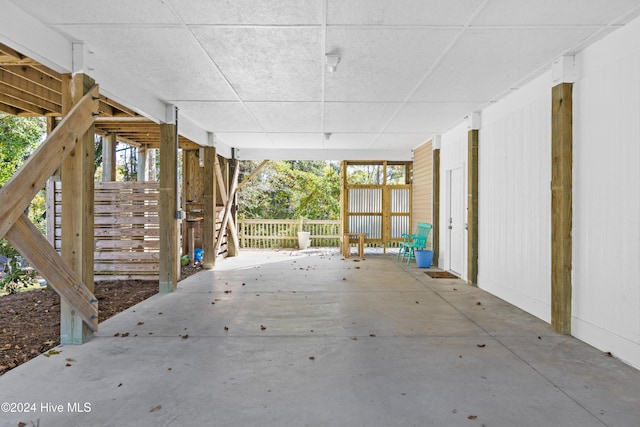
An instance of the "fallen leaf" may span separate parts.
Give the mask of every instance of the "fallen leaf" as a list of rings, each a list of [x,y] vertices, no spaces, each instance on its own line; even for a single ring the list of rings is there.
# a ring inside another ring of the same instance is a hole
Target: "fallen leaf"
[[[70,367],[73,366],[69,363],[66,363],[65,365],[66,367]]]
[[[141,321],[136,324],[138,325],[142,325],[145,323]]]
[[[66,358],[65,360],[68,362],[76,362],[76,360],[72,358]]]
[[[18,425],[18,427],[25,427],[27,424],[23,422],[19,422]]]
[[[482,348],[486,347],[486,344],[477,344],[477,347]]]
[[[261,330],[266,330],[267,328],[263,325],[260,326]]]
[[[612,353],[608,351],[609,352],[605,352],[605,355],[608,357],[613,357]]]
[[[225,294],[229,294],[233,291],[229,290],[225,290],[224,292]]]
[[[419,301],[415,301],[416,304],[419,304]]]
[[[116,337],[120,336],[120,333],[118,332],[116,333],[112,336]]]
[[[0,351],[6,351],[11,349],[12,348],[12,344],[8,344],[4,345],[1,349],[0,347]]]
[[[477,304],[476,305],[480,306],[481,305],[483,304],[479,301],[475,303]]]
[[[315,357],[314,356],[310,356],[309,359],[313,361],[315,360]]]
[[[124,384],[120,383],[119,383],[117,387],[119,388],[120,387]]]
[[[354,341],[358,340],[358,338],[354,336],[350,338],[352,339],[350,340],[354,340]]]
[[[150,410],[149,412],[156,412],[160,410],[161,409],[161,405],[159,405],[155,407]]]
[[[121,337],[127,337],[129,336],[129,332],[125,332],[127,333],[123,333],[122,332]]]
[[[52,355],[56,355],[61,353],[62,352],[58,351],[51,349],[53,350],[50,350],[46,353],[43,355],[48,358],[49,357]]]
[[[376,334],[372,333],[368,336],[372,337],[376,337]]]
[[[469,415],[467,418],[471,420],[473,420],[477,419],[477,416],[475,415]]]
[[[187,335],[186,333],[183,337],[182,335],[182,339],[188,339],[189,337],[188,333]]]
[[[229,329],[226,325],[224,328],[225,331],[228,331]]]

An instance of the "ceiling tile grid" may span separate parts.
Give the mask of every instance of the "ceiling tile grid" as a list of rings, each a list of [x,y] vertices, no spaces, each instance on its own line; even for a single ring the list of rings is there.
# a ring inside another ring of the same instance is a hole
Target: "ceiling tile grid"
[[[432,135],[442,133],[459,123],[465,115],[499,99],[550,68],[552,61],[562,54],[573,53],[640,15],[639,0],[168,0],[60,0],[52,3],[40,0],[8,0],[73,42],[84,43],[93,53],[92,62],[99,84],[136,112],[143,93],[163,103],[179,105],[180,114],[233,147],[262,149],[381,150],[399,150],[408,153]],[[327,71],[324,56],[329,53],[341,56],[335,72]]]

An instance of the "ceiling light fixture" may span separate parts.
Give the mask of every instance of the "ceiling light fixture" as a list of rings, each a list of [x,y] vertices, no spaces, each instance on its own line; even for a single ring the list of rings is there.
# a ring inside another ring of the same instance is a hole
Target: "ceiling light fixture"
[[[340,56],[335,54],[326,54],[326,61],[327,71],[330,72],[335,72],[337,69],[337,64],[338,64],[340,60]]]

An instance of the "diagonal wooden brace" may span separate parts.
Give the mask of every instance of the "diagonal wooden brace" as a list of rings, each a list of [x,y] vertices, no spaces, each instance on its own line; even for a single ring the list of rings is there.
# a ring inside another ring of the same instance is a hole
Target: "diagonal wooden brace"
[[[232,220],[231,210],[233,202],[233,197],[235,194],[237,188],[239,171],[239,167],[236,167],[232,181],[230,192],[231,197],[228,198],[226,203],[221,226],[220,231],[216,240],[214,248],[214,253],[217,254],[219,250],[222,241],[222,237],[226,228],[228,224],[233,224],[233,218]],[[231,233],[237,240],[237,232],[234,225]],[[217,169],[219,170],[219,164]]]
[[[40,273],[47,281],[50,286],[76,310],[84,322],[96,333],[98,327],[98,314],[97,299],[88,289],[79,276],[64,261],[42,234],[23,213],[15,222],[5,235],[7,239]]]
[[[216,180],[221,197],[221,199],[226,208],[228,199],[231,199],[230,204],[233,202],[233,197],[229,198],[226,191],[220,165],[217,156],[215,158],[214,165],[216,176]],[[227,222],[228,228],[235,248],[239,248],[239,241],[236,228],[234,219],[232,215],[229,215]],[[220,246],[217,242],[224,234],[225,230],[224,225],[221,229],[215,245],[216,251],[215,250],[216,255]],[[233,196],[233,193],[230,194]]]
[[[99,107],[99,91],[98,86],[94,86],[69,113],[23,165],[19,170],[0,190],[0,237],[3,237],[18,219],[38,192],[70,153],[75,146],[77,141],[83,136],[93,123]]]

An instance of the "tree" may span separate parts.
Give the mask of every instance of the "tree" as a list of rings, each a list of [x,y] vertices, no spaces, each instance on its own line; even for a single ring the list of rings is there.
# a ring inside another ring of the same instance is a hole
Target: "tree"
[[[239,202],[240,215],[247,218],[292,219],[304,218],[311,219],[336,219],[339,215],[339,166],[335,163],[323,161],[271,161],[240,191]],[[242,161],[240,165],[242,175],[247,175],[257,166],[257,162],[249,161]]]
[[[26,160],[41,141],[46,128],[46,124],[42,118],[29,118],[6,115],[0,113],[0,185],[4,185]]]
[[[6,115],[0,113],[0,186],[4,185],[23,164],[43,139],[46,128],[46,124],[43,118],[29,118]],[[29,209],[29,216],[32,222],[42,231],[44,227],[45,198],[42,190],[33,200]],[[19,254],[8,243],[5,239],[0,239],[0,254],[9,257],[14,257]]]

